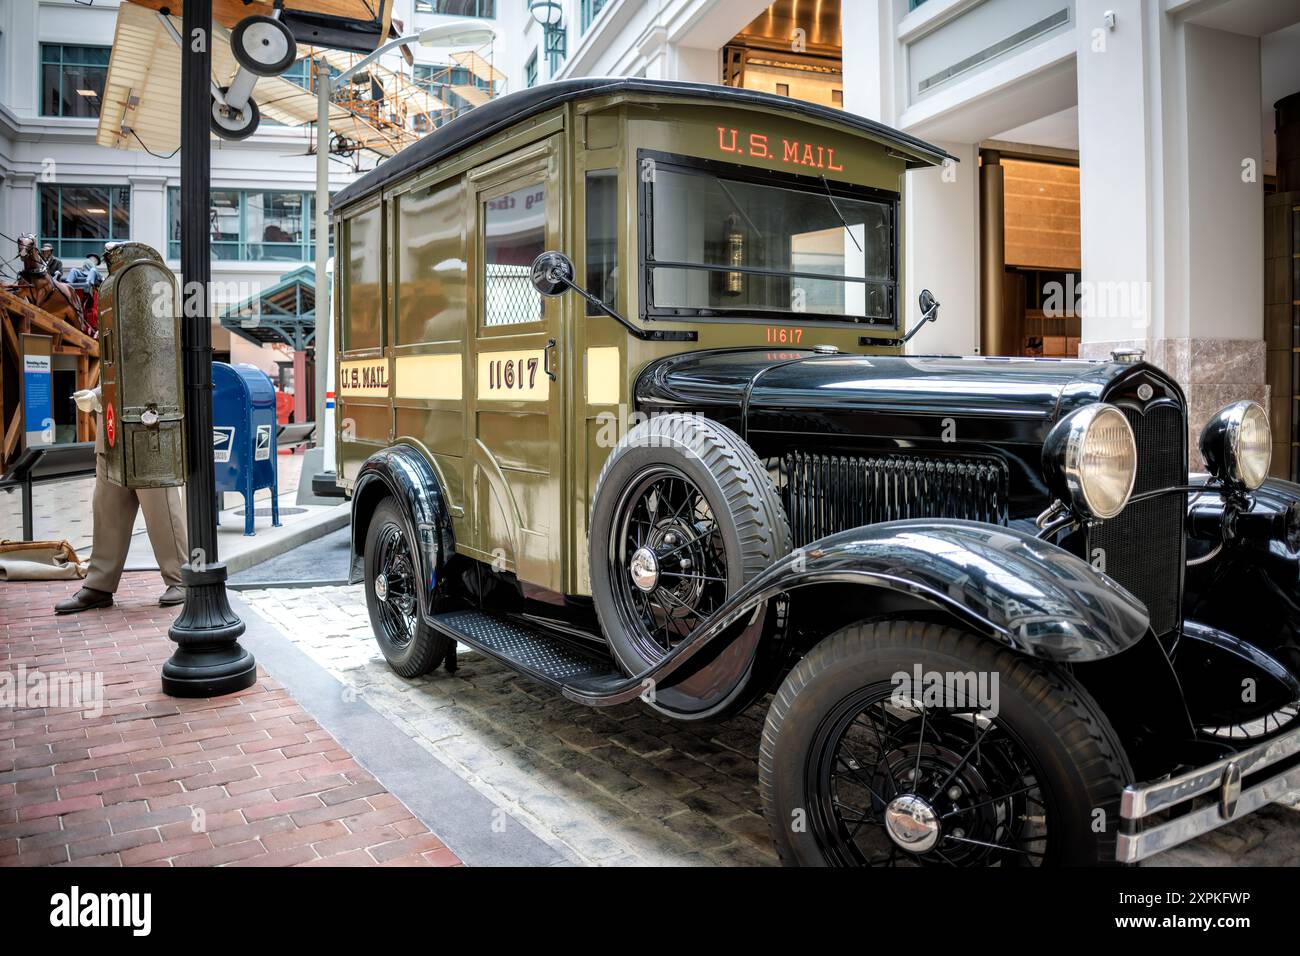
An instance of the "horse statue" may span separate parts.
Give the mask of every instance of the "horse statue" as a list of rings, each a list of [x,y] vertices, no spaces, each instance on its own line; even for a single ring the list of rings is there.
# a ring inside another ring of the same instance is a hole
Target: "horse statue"
[[[36,236],[29,234],[20,234],[18,238],[18,258],[22,266],[17,283],[8,287],[10,291],[37,307],[67,322],[79,331],[88,332],[81,299],[70,285],[51,276],[40,254]]]

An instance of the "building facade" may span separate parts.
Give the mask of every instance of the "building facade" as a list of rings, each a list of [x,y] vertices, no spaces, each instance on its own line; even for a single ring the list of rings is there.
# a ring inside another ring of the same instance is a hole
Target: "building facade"
[[[935,142],[961,161],[952,166],[908,175],[905,268],[909,322],[919,288],[930,287],[943,303],[942,321],[913,339],[912,349],[928,352],[1105,356],[1113,348],[1138,347],[1178,376],[1189,392],[1193,430],[1228,397],[1251,397],[1271,405],[1277,473],[1294,473],[1293,375],[1294,280],[1283,282],[1295,259],[1280,218],[1266,230],[1266,208],[1294,208],[1273,195],[1300,189],[1278,179],[1274,103],[1300,90],[1300,2],[1277,0],[870,0],[808,2],[749,0],[554,0],[549,31],[532,18],[507,72],[533,62],[539,81],[571,76],[617,74],[748,86],[843,107]],[[565,56],[547,59],[546,49],[561,46]]]
[[[1273,104],[1300,90],[1300,0],[617,0],[397,0],[394,16],[409,31],[468,16],[495,28],[492,62],[505,76],[496,93],[572,76],[625,75],[746,86],[851,110],[935,142],[961,162],[908,175],[906,189],[904,321],[916,320],[915,294],[930,287],[943,304],[941,321],[914,338],[910,347],[923,352],[1101,356],[1118,347],[1139,347],[1179,377],[1190,394],[1193,430],[1227,397],[1252,397],[1269,404],[1275,427],[1275,471],[1294,474],[1300,440],[1295,416],[1299,232],[1290,226],[1300,208],[1300,183],[1279,169]],[[0,4],[0,232],[36,231],[74,261],[96,243],[126,235],[176,253],[178,159],[95,146],[94,81],[106,62],[118,0],[7,0]],[[312,259],[313,129],[264,126],[242,144],[213,140],[214,294],[236,302]],[[253,349],[218,329],[214,340],[239,362]],[[417,76],[446,58],[413,45]],[[355,176],[355,163],[331,162],[332,190]]]
[[[160,250],[174,269],[179,269],[179,154],[161,155],[141,149],[112,149],[96,145],[96,128],[120,0],[0,0],[0,238],[1,260],[14,255],[12,239],[25,232],[51,242],[67,268],[81,263],[89,252],[102,255],[104,243],[131,238]],[[315,128],[287,127],[264,121],[249,139],[235,143],[213,137],[211,166],[212,312],[253,299],[314,259]],[[494,25],[498,0],[397,0],[393,19],[414,30],[469,16]],[[218,357],[257,364],[273,376],[286,355],[235,336],[214,321],[213,340]],[[330,191],[340,189],[376,161],[371,156],[331,158]],[[447,56],[413,45],[417,71],[445,63]],[[396,52],[385,61],[397,65],[402,59]],[[520,1],[517,16],[528,17]]]

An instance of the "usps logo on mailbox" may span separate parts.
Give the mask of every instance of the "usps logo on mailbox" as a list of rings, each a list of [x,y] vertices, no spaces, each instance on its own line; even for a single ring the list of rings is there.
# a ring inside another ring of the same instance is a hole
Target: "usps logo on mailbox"
[[[234,442],[235,427],[231,426],[215,426],[213,430],[213,454],[215,463],[229,463]]]
[[[269,425],[258,425],[256,433],[255,460],[269,460],[270,456],[271,440],[271,433]]]

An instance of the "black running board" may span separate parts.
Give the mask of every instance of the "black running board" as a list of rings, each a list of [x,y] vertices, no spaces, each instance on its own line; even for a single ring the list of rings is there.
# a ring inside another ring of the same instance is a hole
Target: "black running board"
[[[476,610],[462,610],[435,615],[430,623],[440,632],[502,662],[513,669],[569,696],[570,687],[602,699],[609,688],[626,681],[623,675],[611,659],[543,628],[529,623]]]
[[[653,692],[656,683],[673,672],[735,619],[735,615],[724,615],[706,623],[654,666],[635,676],[627,677],[612,659],[542,626],[477,610],[460,610],[434,616],[430,621],[438,631],[504,663],[512,669],[559,691],[567,698],[587,706],[604,707],[626,703]]]

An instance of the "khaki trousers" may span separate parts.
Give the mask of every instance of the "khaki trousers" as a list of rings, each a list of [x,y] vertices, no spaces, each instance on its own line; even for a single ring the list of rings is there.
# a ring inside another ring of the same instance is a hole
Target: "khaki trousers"
[[[137,510],[143,510],[147,532],[165,586],[181,586],[180,569],[186,558],[186,526],[181,504],[180,488],[133,489],[116,486],[104,478],[104,454],[96,454],[96,477],[93,495],[93,544],[85,586],[95,590],[113,593],[117,590],[126,560]]]

